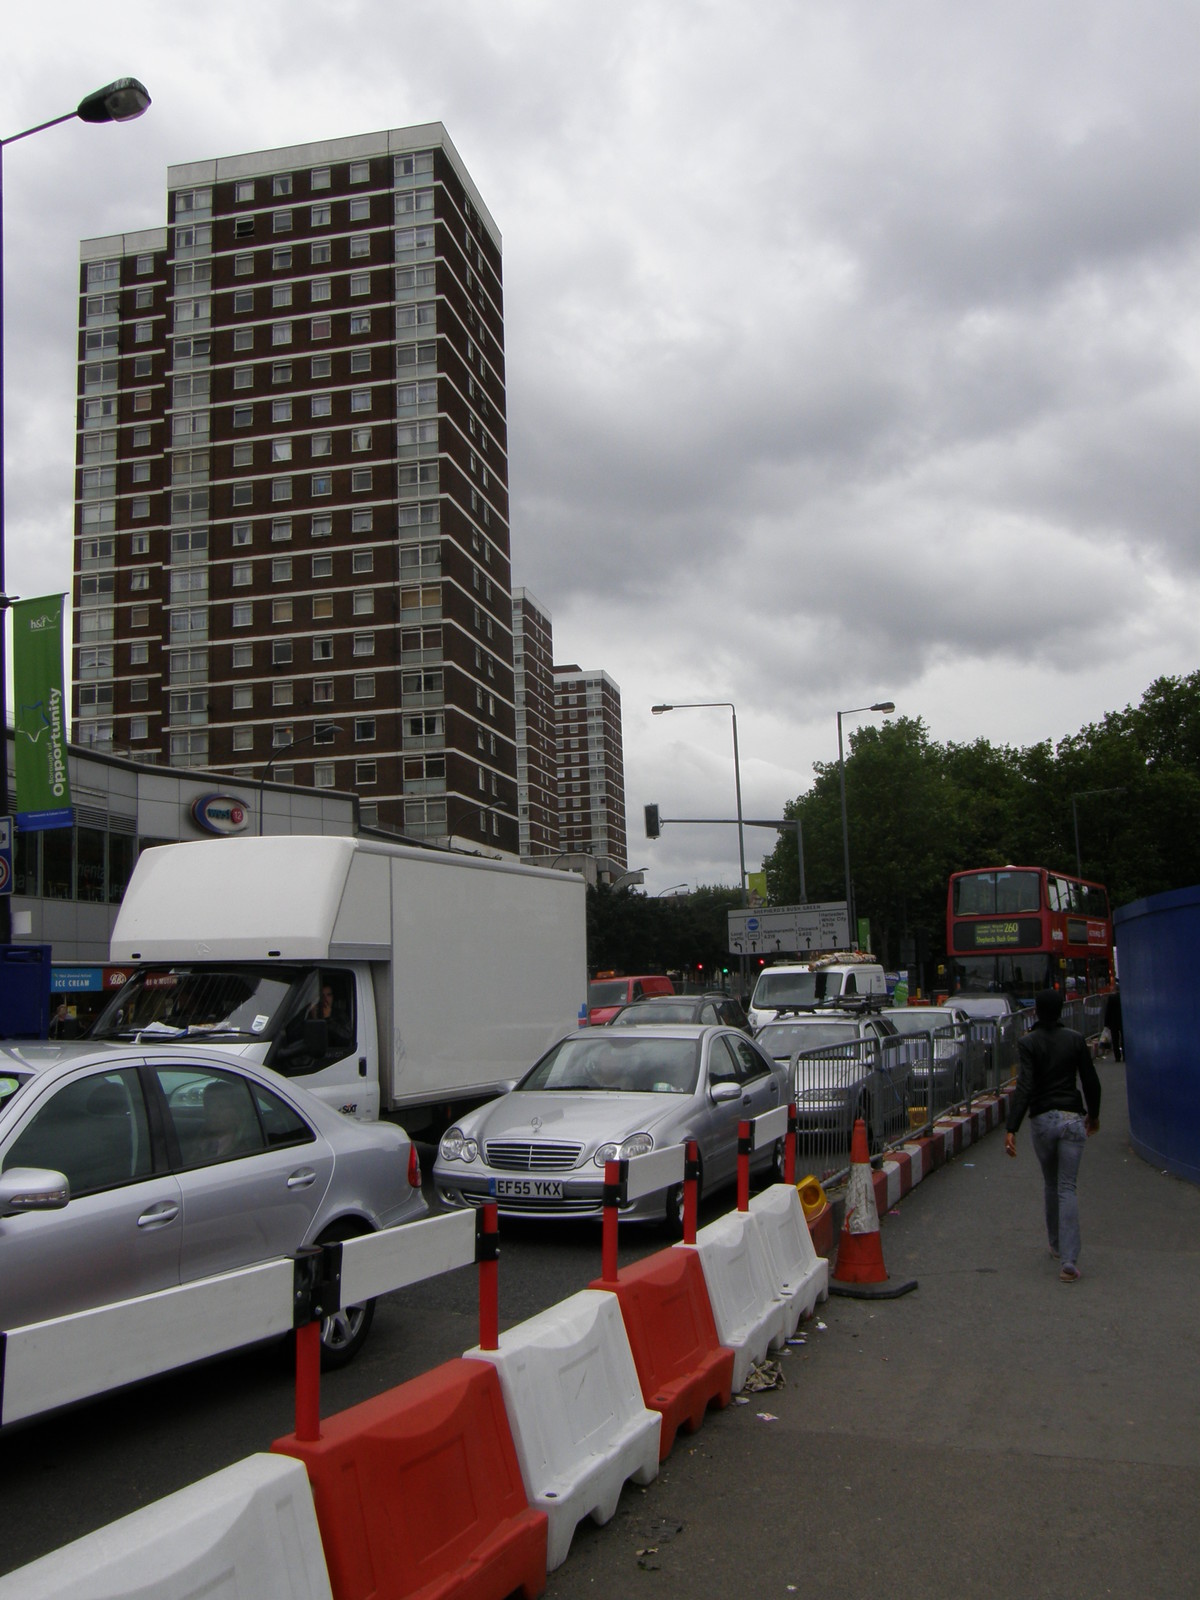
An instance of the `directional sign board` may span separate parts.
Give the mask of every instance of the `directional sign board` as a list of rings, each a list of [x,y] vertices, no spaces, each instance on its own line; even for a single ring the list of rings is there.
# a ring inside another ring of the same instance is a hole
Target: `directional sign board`
[[[816,953],[849,948],[849,922],[845,902],[828,902],[750,910],[729,910],[728,915],[728,939],[730,953],[738,955],[776,955]]]

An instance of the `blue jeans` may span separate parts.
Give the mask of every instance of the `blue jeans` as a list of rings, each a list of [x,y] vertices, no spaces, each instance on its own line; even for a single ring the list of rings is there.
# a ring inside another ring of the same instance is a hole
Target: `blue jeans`
[[[1030,1118],[1033,1147],[1043,1173],[1046,1227],[1050,1248],[1059,1254],[1064,1266],[1077,1264],[1081,1243],[1077,1196],[1077,1176],[1087,1137],[1084,1118],[1081,1114],[1059,1110],[1052,1110]]]

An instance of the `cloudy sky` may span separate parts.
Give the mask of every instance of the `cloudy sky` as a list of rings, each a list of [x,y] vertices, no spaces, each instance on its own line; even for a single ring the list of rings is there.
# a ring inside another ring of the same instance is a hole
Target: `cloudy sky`
[[[1053,741],[1140,695],[1154,677],[1200,665],[1200,387],[1199,12],[1188,0],[1013,0],[995,9],[949,0],[609,0],[236,0],[21,7],[7,0],[1,137],[57,115],[113,76],[140,76],[155,100],[143,120],[122,128],[64,124],[5,153],[8,590],[28,595],[69,587],[78,240],[164,224],[168,164],[435,120],[446,126],[504,235],[513,572],[553,613],[558,659],[609,671],[623,695],[630,866],[648,866],[647,889],[737,880],[736,830],[672,827],[653,845],[642,839],[642,805],[655,800],[666,817],[734,815],[730,716],[720,709],[651,717],[655,701],[732,701],[737,705],[745,815],[773,817],[836,752],[836,711],[890,698],[942,740]],[[753,833],[746,846],[751,871],[775,836]]]

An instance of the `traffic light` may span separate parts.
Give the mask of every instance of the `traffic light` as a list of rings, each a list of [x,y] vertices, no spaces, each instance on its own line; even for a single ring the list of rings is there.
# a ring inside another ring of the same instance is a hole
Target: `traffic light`
[[[656,838],[660,836],[659,808],[657,804],[646,804],[644,808],[645,820],[645,832],[648,839]]]

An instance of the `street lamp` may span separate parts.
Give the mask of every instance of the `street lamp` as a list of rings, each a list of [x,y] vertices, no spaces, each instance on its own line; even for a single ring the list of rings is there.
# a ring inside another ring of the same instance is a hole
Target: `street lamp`
[[[325,736],[342,731],[342,725],[334,722],[322,722],[315,724],[310,732],[285,744],[274,751],[265,764],[262,776],[259,781],[258,836],[263,837],[263,818],[265,798],[265,787],[270,778],[271,769],[277,760],[297,748],[315,742],[324,741]]]
[[[1077,807],[1076,801],[1080,798],[1085,798],[1093,796],[1117,794],[1125,792],[1125,785],[1111,788],[1100,788],[1087,791],[1082,791],[1072,794],[1071,801],[1077,869],[1077,877],[1082,878],[1082,869]]]
[[[630,869],[618,875],[609,887],[613,892],[633,884],[644,884],[644,874],[649,868],[643,867],[636,869]]]
[[[873,712],[892,713],[895,709],[894,702],[886,701],[858,708],[851,708],[837,713],[837,723],[840,799],[843,841],[845,891],[849,929],[852,947],[857,949],[857,936],[851,882],[842,728],[842,717],[869,711]]]
[[[736,710],[733,702],[696,702],[692,703],[665,703],[652,706],[652,714],[659,715],[680,709],[726,708],[731,711],[738,835],[741,897],[743,908],[749,904],[746,878],[743,817]]]
[[[9,816],[6,643],[6,614],[9,602],[5,587],[4,558],[5,539],[4,430],[4,304],[3,281],[3,151],[6,146],[61,123],[77,118],[88,123],[123,122],[141,116],[151,103],[149,94],[138,80],[124,77],[85,97],[75,110],[0,140],[0,736],[0,818]],[[0,947],[11,941],[11,895],[0,895]]]
[[[688,890],[688,884],[685,882],[670,886],[656,893],[655,897],[675,896],[678,890]]]

